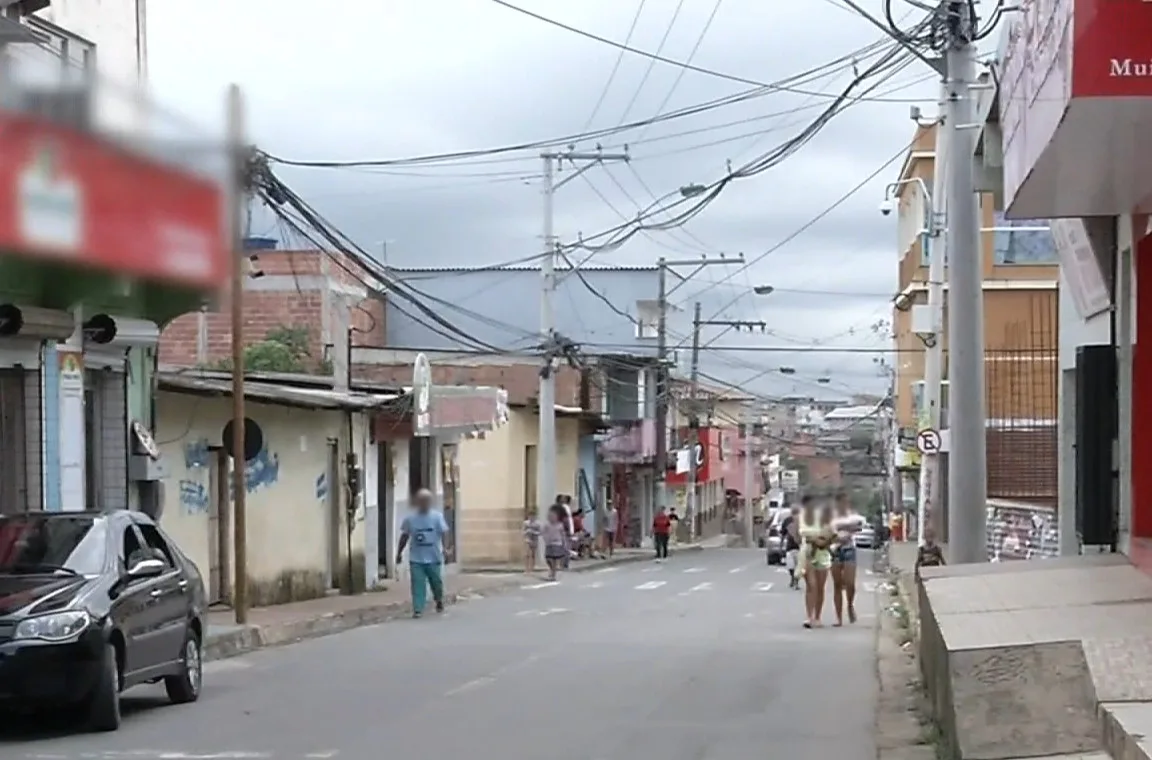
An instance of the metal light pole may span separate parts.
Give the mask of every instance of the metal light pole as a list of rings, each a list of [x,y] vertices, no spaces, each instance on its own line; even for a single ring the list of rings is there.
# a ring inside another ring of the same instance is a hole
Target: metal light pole
[[[974,105],[970,86],[974,79],[976,47],[972,40],[975,20],[968,15],[969,4],[958,0],[948,0],[949,44],[946,57],[947,106],[945,120],[948,136],[948,175],[946,211],[949,297],[948,328],[950,363],[950,429],[948,541],[953,563],[986,562],[986,444],[982,254],[979,242],[979,200],[974,183]]]
[[[923,179],[917,177],[889,184],[884,192],[886,202],[898,186],[912,184],[918,187],[925,201],[924,227],[920,237],[923,251],[927,254],[929,264],[928,283],[928,307],[930,314],[930,333],[922,338],[926,345],[924,403],[927,413],[926,428],[939,431],[941,424],[941,410],[943,359],[943,335],[945,252],[941,245],[936,244],[941,228],[933,203],[933,197]],[[930,516],[938,524],[941,503],[939,497],[939,451],[921,454],[917,518],[917,542],[923,543],[925,526]]]

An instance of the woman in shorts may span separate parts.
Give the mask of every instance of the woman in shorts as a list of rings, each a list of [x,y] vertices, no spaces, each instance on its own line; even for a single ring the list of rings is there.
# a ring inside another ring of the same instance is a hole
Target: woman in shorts
[[[825,591],[832,562],[831,546],[834,535],[832,527],[833,514],[831,507],[824,507],[818,513],[810,500],[802,508],[800,516],[800,534],[803,544],[801,551],[801,574],[804,580],[806,616],[804,628],[815,628],[822,627],[822,613],[825,600]]]
[[[831,572],[836,620],[835,626],[839,627],[843,625],[843,614],[846,606],[850,624],[858,621],[854,604],[856,595],[857,575],[857,550],[855,544],[854,535],[865,526],[863,517],[853,513],[847,494],[842,492],[837,495],[834,519],[835,541],[832,552],[832,562]]]

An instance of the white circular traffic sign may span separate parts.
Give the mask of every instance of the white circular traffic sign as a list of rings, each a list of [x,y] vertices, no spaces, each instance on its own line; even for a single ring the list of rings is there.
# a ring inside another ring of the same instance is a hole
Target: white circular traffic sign
[[[921,454],[933,454],[939,452],[941,447],[941,437],[938,431],[929,428],[918,432],[916,442],[917,448]]]

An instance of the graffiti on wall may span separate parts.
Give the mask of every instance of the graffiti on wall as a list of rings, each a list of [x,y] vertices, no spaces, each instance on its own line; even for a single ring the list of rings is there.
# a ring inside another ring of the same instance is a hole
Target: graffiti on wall
[[[179,482],[179,495],[181,508],[184,514],[191,515],[207,513],[210,505],[208,489],[205,484],[192,480],[185,479]]]
[[[266,445],[255,458],[247,463],[245,482],[246,492],[251,494],[261,489],[270,487],[278,483],[279,479],[280,466],[278,454],[272,451]],[[231,492],[231,476],[229,488]]]
[[[201,439],[185,442],[183,449],[185,465],[187,470],[201,469],[209,467],[212,460],[212,456],[207,438],[199,438]]]

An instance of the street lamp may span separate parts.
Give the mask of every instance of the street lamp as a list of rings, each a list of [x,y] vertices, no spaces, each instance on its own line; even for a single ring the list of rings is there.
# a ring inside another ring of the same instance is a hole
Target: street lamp
[[[774,286],[768,285],[761,285],[753,287],[753,291],[755,295],[762,296],[770,295],[775,290]]]
[[[639,212],[638,216],[643,217],[669,199],[677,195],[684,199],[689,199],[703,194],[709,189],[705,186],[697,183],[690,183],[684,185],[657,198],[649,205]]]

